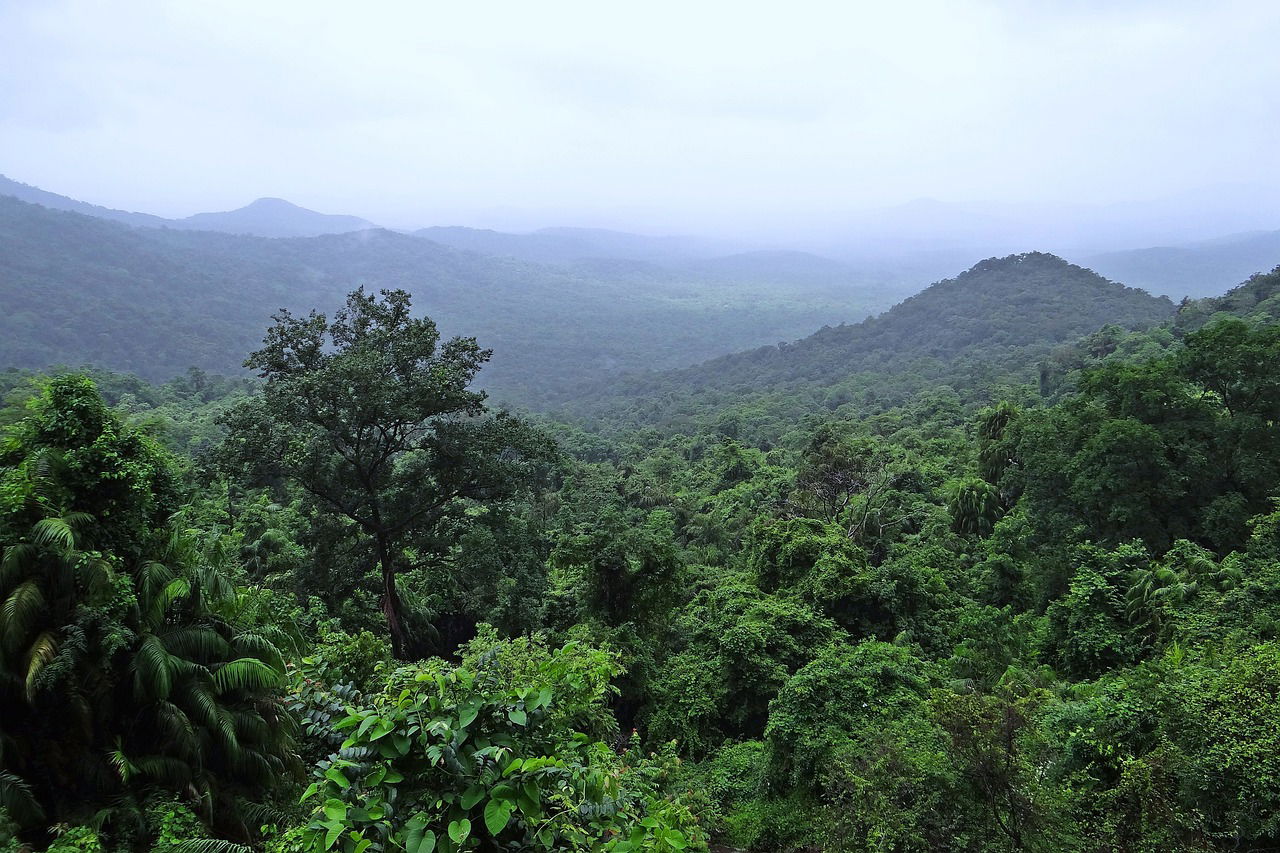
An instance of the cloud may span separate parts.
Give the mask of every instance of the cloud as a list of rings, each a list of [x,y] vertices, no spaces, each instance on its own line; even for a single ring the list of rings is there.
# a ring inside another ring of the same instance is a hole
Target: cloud
[[[1168,195],[1217,184],[1270,182],[1277,171],[1280,6],[1267,0],[1218,2],[1030,2],[1026,0],[915,0],[892,4],[864,2],[540,3],[226,1],[218,3],[54,1],[0,6],[0,172],[101,203],[171,214],[234,206],[264,193],[394,223],[479,222],[493,208],[528,210],[530,223],[585,222],[702,230],[781,227],[922,196],[992,202],[1111,202]]]

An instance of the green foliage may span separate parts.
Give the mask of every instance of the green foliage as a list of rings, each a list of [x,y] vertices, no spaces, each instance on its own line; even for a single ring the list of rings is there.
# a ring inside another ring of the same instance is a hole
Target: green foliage
[[[1126,612],[1126,595],[1129,579],[1134,573],[1146,571],[1149,557],[1140,545],[1126,545],[1110,552],[1091,546],[1080,546],[1075,572],[1066,595],[1052,604],[1049,613],[1049,641],[1055,663],[1065,672],[1075,677],[1090,677],[1109,669],[1134,663],[1140,653],[1139,641],[1131,630]]]
[[[169,459],[148,439],[123,425],[84,378],[69,376],[54,379],[5,439],[0,484],[6,507],[0,530],[0,701],[7,710],[0,726],[0,767],[5,773],[5,803],[16,817],[61,820],[86,817],[102,807],[124,819],[144,791],[159,790],[203,800],[202,808],[220,827],[235,823],[236,801],[243,794],[258,795],[276,786],[290,772],[292,722],[277,705],[283,674],[283,658],[269,631],[242,618],[239,595],[219,569],[216,554],[168,519],[176,507]]]
[[[670,605],[673,593],[681,587],[684,564],[675,546],[672,514],[663,510],[654,510],[634,520],[622,509],[603,506],[588,524],[569,516],[550,556],[549,565],[559,575],[554,579],[563,587],[573,589],[583,617],[597,619],[615,625],[634,620],[643,621],[663,612]]]
[[[185,842],[207,838],[208,829],[187,805],[172,798],[154,799],[146,808],[145,818],[149,836],[152,838],[152,853],[171,853],[184,848]]]
[[[242,403],[227,416],[229,432],[223,452],[227,465],[261,481],[286,477],[303,490],[311,511],[330,517],[332,534],[340,541],[363,540],[378,563],[380,602],[395,654],[403,660],[431,646],[421,631],[415,631],[397,585],[397,576],[411,567],[404,551],[412,546],[426,561],[447,556],[443,545],[474,506],[500,502],[520,494],[534,481],[553,453],[547,442],[527,424],[504,413],[484,418],[483,394],[468,387],[490,355],[472,339],[456,338],[442,343],[434,322],[412,316],[406,291],[384,291],[380,297],[355,290],[332,321],[314,311],[304,318],[278,312],[261,348],[245,361],[267,380],[261,396]],[[443,640],[446,652],[457,644],[447,633]]]
[[[952,521],[952,530],[959,534],[966,535],[985,536],[991,533],[1001,514],[1001,503],[998,491],[988,480],[978,478],[955,481],[949,488],[948,508]]]
[[[587,732],[600,727],[608,679],[619,671],[612,655],[572,645],[555,650],[527,641],[513,644],[484,637],[469,649],[460,667],[426,664],[398,672],[383,692],[369,696],[333,726],[347,736],[338,751],[316,766],[316,780],[303,796],[314,810],[304,835],[308,849],[361,851],[374,844],[412,851],[486,849],[494,845],[530,850],[555,849],[663,850],[698,849],[700,840],[691,815],[649,789],[628,790],[617,755]]]
[[[695,754],[704,753],[725,737],[758,737],[763,733],[771,700],[794,673],[838,633],[835,625],[797,600],[770,595],[744,580],[727,581],[700,593],[675,620],[673,654],[661,663],[649,687],[651,699],[645,716],[650,735],[657,740],[678,740],[682,749]]]
[[[362,690],[371,689],[390,667],[391,659],[390,647],[385,640],[368,631],[352,634],[333,628],[322,626],[319,632],[318,640],[310,655],[302,660],[311,675],[327,684],[351,684]]]
[[[68,828],[60,834],[47,849],[47,853],[103,853],[104,846],[97,832],[86,826],[77,826]]]
[[[1038,514],[1085,526],[1094,539],[1113,544],[1139,537],[1155,550],[1164,550],[1179,537],[1193,540],[1223,554],[1244,544],[1247,518],[1266,510],[1280,475],[1280,461],[1271,449],[1279,439],[1270,365],[1280,358],[1280,338],[1271,326],[1252,326],[1237,318],[1222,318],[1187,336],[1183,349],[1146,362],[1113,361],[1085,373],[1081,381],[1082,398],[1016,423],[1016,454],[1023,466],[1018,476]]]

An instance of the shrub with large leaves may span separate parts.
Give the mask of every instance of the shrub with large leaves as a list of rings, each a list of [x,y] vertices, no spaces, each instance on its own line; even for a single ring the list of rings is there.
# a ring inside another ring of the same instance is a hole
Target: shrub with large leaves
[[[600,737],[608,735],[611,719],[604,704],[618,664],[610,653],[572,643],[555,650],[529,638],[503,642],[483,633],[456,668],[437,660],[396,671],[384,691],[349,703],[346,716],[332,722],[332,729],[347,734],[334,753],[315,767],[316,778],[303,797],[314,809],[304,835],[312,851],[431,853],[435,851],[605,849],[617,851],[702,849],[703,844],[694,819],[680,801],[664,795],[643,765],[627,764]],[[304,703],[332,697],[304,675],[301,697]]]

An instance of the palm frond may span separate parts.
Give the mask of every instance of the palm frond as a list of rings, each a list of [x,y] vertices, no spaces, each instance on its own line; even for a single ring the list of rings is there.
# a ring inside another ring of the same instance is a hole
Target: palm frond
[[[176,748],[179,753],[188,757],[196,757],[199,753],[199,743],[193,724],[184,711],[172,702],[164,700],[154,704],[153,711],[157,732],[162,738],[161,742]]]
[[[270,727],[260,714],[252,710],[234,708],[229,711],[236,727],[241,742],[266,743],[270,741],[271,737]]]
[[[154,627],[158,627],[163,623],[170,608],[175,602],[188,597],[192,591],[191,583],[185,578],[179,576],[174,578],[164,585],[163,589],[148,601],[145,608],[148,623]]]
[[[220,735],[224,746],[234,750],[239,748],[234,722],[227,710],[220,705],[216,697],[206,689],[204,685],[193,680],[185,683],[182,692],[182,704],[186,706],[188,716],[199,722],[209,731]]]
[[[238,633],[232,638],[231,645],[235,652],[242,657],[252,656],[261,660],[277,671],[282,673],[285,668],[282,654],[276,644],[261,631],[256,630]]]
[[[133,762],[139,775],[173,788],[179,788],[187,783],[193,777],[192,768],[185,762],[172,756],[154,755],[149,755],[136,758]]]
[[[125,753],[117,740],[116,748],[108,751],[108,759],[122,781],[127,783],[137,774],[138,770],[134,764]]]
[[[168,566],[161,562],[152,560],[145,562],[138,567],[138,572],[141,582],[141,592],[146,600],[153,600],[168,583],[173,580],[174,574]]]
[[[194,839],[178,842],[171,847],[171,853],[254,853],[251,847],[221,839]]]
[[[31,825],[44,819],[44,812],[27,782],[15,774],[5,771],[0,771],[0,809],[7,811],[10,816],[21,825]]]
[[[36,545],[65,552],[74,550],[76,542],[76,534],[73,525],[63,517],[49,517],[36,522],[32,529],[32,540]]]
[[[31,559],[37,554],[38,550],[32,543],[14,543],[4,549],[3,554],[0,558],[0,594],[12,587],[25,572]]]
[[[280,672],[257,658],[246,657],[230,661],[215,669],[212,674],[214,689],[219,695],[235,690],[264,690],[281,686],[284,682]]]
[[[45,601],[43,593],[36,581],[30,578],[17,586],[0,607],[0,643],[7,652],[12,653],[22,646],[33,627],[45,609]]]
[[[79,582],[90,598],[97,599],[109,591],[113,573],[111,565],[107,560],[99,558],[77,560],[75,567]]]
[[[46,631],[41,633],[27,650],[26,661],[25,690],[28,701],[34,701],[37,678],[45,666],[56,657],[58,649],[57,640],[51,632]]]
[[[174,675],[174,662],[160,638],[154,635],[146,635],[134,655],[135,694],[143,699],[165,699],[169,697],[172,690]]]
[[[207,626],[189,625],[165,631],[159,635],[164,645],[172,654],[191,660],[206,662],[215,661],[228,655],[233,647],[215,630]]]

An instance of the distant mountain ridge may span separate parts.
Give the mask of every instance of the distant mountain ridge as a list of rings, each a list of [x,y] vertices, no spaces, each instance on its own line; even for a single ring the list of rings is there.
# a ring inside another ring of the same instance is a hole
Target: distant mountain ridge
[[[215,231],[270,237],[305,237],[352,232],[378,227],[369,221],[353,216],[318,213],[277,198],[261,198],[244,207],[232,211],[200,213],[181,219],[170,219],[149,214],[118,210],[91,204],[15,181],[0,174],[0,194],[56,210],[78,213],[119,222],[136,227]]]
[[[682,273],[640,261],[607,259],[552,266],[459,250],[407,234],[379,229],[303,238],[268,238],[188,229],[135,227],[0,196],[0,368],[92,364],[163,380],[194,366],[221,372],[238,371],[246,354],[257,347],[275,309],[333,311],[355,287],[406,289],[413,294],[415,308],[433,318],[445,334],[473,335],[496,354],[480,378],[506,402],[533,405],[569,398],[597,379],[626,370],[679,366],[769,341],[795,338],[833,319],[857,319],[894,301],[877,283],[846,279],[839,285],[772,278],[758,282]]]
[[[1185,296],[1196,298],[1217,296],[1254,273],[1271,269],[1280,264],[1280,231],[1258,231],[1231,235],[1182,245],[1155,247],[1108,253],[1086,259],[1089,265],[1103,274],[1175,299]]]
[[[983,349],[1015,349],[1070,341],[1109,323],[1135,328],[1159,322],[1171,316],[1174,306],[1169,299],[1109,281],[1093,272],[1047,253],[1028,253],[984,260],[954,278],[941,280],[882,314],[859,323],[825,328],[795,343],[725,356],[681,373],[696,385],[718,385],[744,367],[756,382],[764,375],[783,380],[820,381],[837,379],[850,372],[909,363],[917,359],[950,360],[977,346]]]
[[[507,232],[458,226],[435,226],[414,231],[414,235],[456,248],[494,256],[509,257],[544,263],[562,263],[588,259],[612,259],[675,264],[732,252],[736,247],[729,242],[678,236],[648,236],[604,229],[559,227],[525,233]]]
[[[119,222],[138,227],[173,227],[174,221],[149,214],[119,210],[95,205],[60,195],[10,179],[0,174],[0,195],[9,196],[31,204],[37,204],[51,209],[73,212]]]

